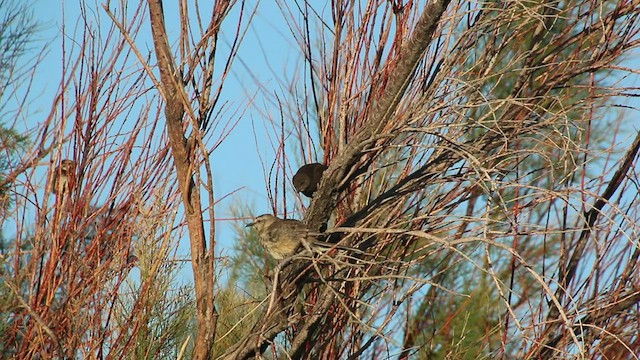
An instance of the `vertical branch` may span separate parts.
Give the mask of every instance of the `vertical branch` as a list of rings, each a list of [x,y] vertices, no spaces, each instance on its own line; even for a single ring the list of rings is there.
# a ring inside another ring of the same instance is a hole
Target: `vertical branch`
[[[186,213],[187,223],[189,230],[192,263],[196,295],[198,330],[194,348],[194,359],[211,359],[215,334],[217,315],[214,305],[214,288],[215,278],[213,249],[207,250],[200,190],[194,179],[194,172],[199,171],[192,152],[194,144],[187,141],[183,129],[183,118],[188,104],[185,100],[184,89],[176,71],[175,61],[172,56],[167,37],[161,0],[149,0],[149,6],[151,26],[161,79],[163,93],[165,101],[165,113],[167,128],[175,166],[177,171],[180,190]]]

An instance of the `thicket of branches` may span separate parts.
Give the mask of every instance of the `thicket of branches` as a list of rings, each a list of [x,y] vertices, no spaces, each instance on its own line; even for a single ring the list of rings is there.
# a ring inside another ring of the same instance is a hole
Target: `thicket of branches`
[[[0,293],[3,323],[0,350],[18,358],[51,357],[146,358],[175,357],[247,359],[259,355],[281,358],[632,358],[640,352],[638,305],[640,298],[638,226],[639,222],[637,156],[640,140],[632,102],[637,71],[624,62],[638,45],[640,4],[634,1],[474,2],[439,0],[424,2],[334,2],[321,8],[311,3],[279,1],[278,6],[303,59],[294,74],[283,74],[279,87],[289,93],[273,95],[262,126],[270,131],[257,142],[272,147],[274,157],[263,161],[271,208],[282,217],[297,213],[312,231],[327,226],[329,238],[368,253],[283,261],[278,267],[257,244],[255,234],[238,230],[241,239],[227,279],[220,277],[230,260],[216,258],[214,173],[209,157],[243,116],[242,107],[232,108],[224,101],[225,87],[253,15],[265,5],[215,0],[211,14],[185,1],[170,18],[161,0],[149,0],[138,5],[109,3],[84,18],[72,42],[65,41],[65,64],[58,94],[52,101],[51,113],[31,131],[32,149],[2,178],[12,185],[14,208],[3,218],[5,227],[14,226],[15,240],[2,248]],[[320,159],[329,166],[309,206],[292,194],[291,176],[299,164]],[[48,196],[36,164],[48,162],[48,184],[62,158],[77,162],[73,190],[66,196]],[[178,285],[172,277],[182,262],[174,258],[179,238],[189,238],[193,288]],[[146,54],[140,29],[150,26],[154,49]],[[180,31],[172,33],[164,22],[177,17]],[[233,40],[222,47],[220,37]]]

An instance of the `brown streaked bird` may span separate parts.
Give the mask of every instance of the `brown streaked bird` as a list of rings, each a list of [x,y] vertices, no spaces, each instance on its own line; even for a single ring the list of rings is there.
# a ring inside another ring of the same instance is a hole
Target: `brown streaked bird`
[[[50,192],[51,192],[59,196],[69,193],[74,185],[75,170],[76,166],[76,162],[72,160],[66,159],[61,161],[61,164],[54,170],[53,177],[51,183]]]
[[[297,191],[303,194],[308,197],[312,197],[314,193],[317,189],[321,179],[324,171],[328,168],[326,165],[318,163],[310,163],[302,166],[296,173],[293,177],[292,181],[294,186]]]
[[[317,240],[315,237],[319,235],[311,233],[305,225],[299,220],[287,219],[282,219],[270,214],[264,214],[255,218],[253,222],[246,225],[246,227],[254,227],[257,232],[259,241],[274,259],[281,260],[304,250],[303,242],[306,242],[313,251],[323,252],[331,248],[362,253],[360,250],[353,248]]]

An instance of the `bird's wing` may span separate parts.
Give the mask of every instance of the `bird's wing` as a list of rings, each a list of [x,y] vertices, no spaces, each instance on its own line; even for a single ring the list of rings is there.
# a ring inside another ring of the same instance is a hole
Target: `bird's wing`
[[[265,242],[272,243],[277,243],[280,239],[279,235],[281,230],[277,225],[278,224],[274,223],[272,224],[271,224],[265,228],[261,237],[261,240]]]
[[[286,219],[282,221],[281,226],[282,228],[290,233],[296,233],[301,235],[305,234],[305,235],[309,233],[308,229],[306,227],[303,223],[298,220],[288,219]]]

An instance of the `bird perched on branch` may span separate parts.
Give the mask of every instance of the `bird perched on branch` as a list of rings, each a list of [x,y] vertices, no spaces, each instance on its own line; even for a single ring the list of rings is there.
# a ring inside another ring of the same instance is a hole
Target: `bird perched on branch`
[[[297,191],[303,194],[308,197],[312,197],[314,193],[317,189],[321,179],[324,171],[328,168],[326,165],[318,163],[310,163],[302,166],[293,177],[292,181],[294,186]]]
[[[258,239],[262,245],[274,259],[279,260],[289,257],[301,251],[305,248],[304,243],[312,250],[322,252],[332,248],[362,253],[360,250],[349,247],[321,241],[316,238],[319,234],[314,234],[309,231],[305,224],[298,220],[288,219],[281,219],[270,214],[264,214],[255,218],[253,222],[246,225],[246,227],[254,227],[258,234]]]
[[[76,162],[72,160],[66,159],[61,161],[61,163],[54,171],[52,179],[50,188],[50,192],[51,192],[59,196],[69,193],[74,185],[75,180],[75,176]]]

